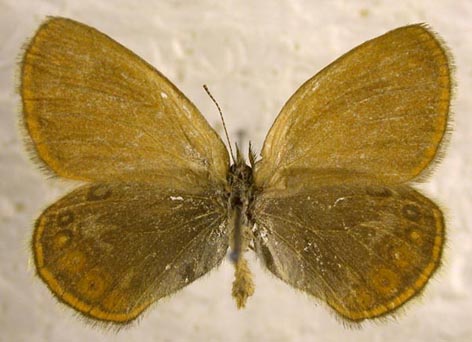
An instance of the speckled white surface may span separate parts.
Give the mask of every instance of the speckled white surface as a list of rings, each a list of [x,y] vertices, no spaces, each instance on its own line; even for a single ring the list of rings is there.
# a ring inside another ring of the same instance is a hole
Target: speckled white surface
[[[441,1],[311,1],[289,0],[265,1],[150,1],[60,0],[56,1],[0,0],[0,341],[334,341],[472,341],[472,156],[472,1]],[[17,131],[19,98],[14,90],[16,65],[22,45],[31,35],[46,15],[62,15],[87,23],[106,33],[143,57],[171,79],[200,109],[212,125],[221,129],[215,108],[201,87],[204,82],[208,85],[224,110],[229,131],[234,140],[241,129],[260,151],[264,137],[282,105],[301,83],[327,64],[356,45],[396,27],[417,22],[427,22],[445,39],[455,58],[457,87],[454,105],[454,131],[446,156],[429,181],[420,187],[441,203],[448,214],[448,243],[443,267],[430,283],[421,299],[416,301],[394,320],[365,324],[361,330],[346,329],[323,307],[285,285],[263,270],[255,260],[250,260],[256,283],[256,292],[245,311],[237,311],[231,297],[232,267],[227,261],[217,270],[149,310],[138,324],[120,332],[106,331],[87,325],[70,310],[57,303],[42,282],[36,278],[30,260],[29,244],[33,221],[43,208],[72,187],[62,182],[47,180],[29,160]]]

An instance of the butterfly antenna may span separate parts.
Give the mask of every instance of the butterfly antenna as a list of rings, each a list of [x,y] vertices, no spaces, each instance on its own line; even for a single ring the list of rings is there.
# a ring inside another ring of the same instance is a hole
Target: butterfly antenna
[[[216,106],[219,112],[220,117],[222,121],[223,126],[228,144],[232,160],[234,164],[236,161],[236,159],[233,153],[233,151],[231,147],[231,144],[227,130],[224,119],[221,109],[219,105],[215,99],[210,92],[207,86],[205,85],[203,85],[203,87],[206,92],[209,96]]]

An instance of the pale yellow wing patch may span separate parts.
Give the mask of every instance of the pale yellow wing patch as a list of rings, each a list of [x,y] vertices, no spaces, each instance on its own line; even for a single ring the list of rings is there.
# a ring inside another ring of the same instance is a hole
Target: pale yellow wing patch
[[[288,195],[284,192],[275,191],[264,193],[256,199],[254,213],[256,224],[256,252],[271,272],[290,285],[324,301],[342,318],[356,322],[392,313],[421,291],[439,265],[444,241],[444,220],[440,209],[431,201],[416,191],[407,186],[370,186],[350,184],[346,185],[321,185],[308,191],[302,191]]]
[[[346,170],[350,174],[370,175],[385,183],[398,184],[415,178],[432,162],[446,131],[451,95],[451,77],[450,65],[445,49],[433,33],[422,25],[413,25],[394,30],[359,46],[332,63],[300,87],[285,105],[269,132],[262,151],[262,161],[258,162],[255,176],[257,185],[264,188],[283,187],[284,178],[305,172],[328,173],[332,170]]]
[[[196,182],[225,182],[229,164],[228,154],[222,141],[191,102],[168,80],[155,69],[133,53],[104,34],[95,29],[69,19],[59,18],[49,18],[38,30],[26,49],[21,68],[21,92],[25,125],[32,140],[32,144],[40,159],[59,176],[82,180],[133,180],[183,183]]]
[[[211,191],[194,194],[158,189],[149,184],[127,183],[103,183],[84,186],[70,193],[46,209],[37,221],[32,243],[37,272],[58,299],[90,318],[112,323],[125,324],[135,319],[150,305],[159,299],[172,293],[196,280],[221,262],[228,248],[228,239],[226,229],[226,207],[219,195]]]

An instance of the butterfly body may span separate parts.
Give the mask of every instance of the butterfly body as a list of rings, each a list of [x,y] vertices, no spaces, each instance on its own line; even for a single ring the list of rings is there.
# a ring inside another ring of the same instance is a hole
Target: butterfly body
[[[247,165],[238,148],[237,151],[237,157],[234,164],[229,168],[228,185],[229,192],[228,197],[228,218],[229,232],[231,250],[230,257],[235,266],[235,281],[233,284],[233,295],[239,308],[244,307],[248,297],[252,295],[254,291],[254,287],[251,273],[243,254],[253,242],[253,231],[254,221],[251,216],[250,212],[253,206],[255,193],[255,188],[253,174],[253,167]]]
[[[92,27],[64,18],[52,17],[44,22],[26,48],[22,63],[20,92],[23,106],[23,120],[33,154],[46,170],[59,177],[82,181],[83,185],[45,209],[36,222],[31,246],[38,275],[58,299],[90,319],[125,325],[140,316],[151,304],[183,288],[219,265],[230,250],[230,258],[236,268],[232,294],[240,308],[254,292],[254,283],[244,253],[251,249],[271,273],[289,285],[324,302],[341,318],[354,323],[391,314],[420,293],[439,266],[445,238],[445,223],[440,207],[412,187],[434,161],[441,147],[447,130],[452,85],[449,57],[440,40],[425,25],[411,25],[392,30],[353,49],[309,79],[285,104],[266,137],[259,161],[250,151],[248,166],[238,151],[232,166],[225,144],[196,108],[165,76],[126,48]]]

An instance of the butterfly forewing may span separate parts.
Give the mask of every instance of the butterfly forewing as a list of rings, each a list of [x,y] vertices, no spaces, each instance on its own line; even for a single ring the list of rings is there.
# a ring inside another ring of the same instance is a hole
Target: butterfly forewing
[[[439,265],[444,238],[444,225],[442,213],[434,203],[416,191],[406,186],[370,186],[350,184],[346,185],[320,185],[316,188],[288,195],[284,192],[275,191],[265,193],[256,200],[254,212],[258,228],[256,236],[256,251],[270,271],[287,283],[325,301],[330,306],[342,317],[351,321],[359,321],[380,316],[395,310],[421,291],[431,275]]]
[[[22,97],[25,124],[40,160],[59,176],[76,179],[106,181],[110,179],[152,181],[184,187],[191,183],[213,182],[224,183],[229,165],[228,154],[222,141],[191,102],[169,81],[151,66],[126,48],[95,29],[66,18],[49,18],[39,29],[27,47],[22,63],[20,92]]]
[[[283,186],[284,178],[307,171],[329,172],[333,170],[344,170],[352,174],[366,174],[390,184],[398,184],[415,178],[428,166],[435,156],[446,131],[451,89],[450,69],[445,49],[430,30],[421,25],[413,25],[394,30],[363,44],[349,52],[331,64],[305,83],[290,99],[283,108],[266,138],[262,152],[262,161],[258,164],[255,176],[257,185],[266,188]]]
[[[195,195],[172,190],[164,190],[148,184],[132,183],[103,183],[84,186],[67,195],[48,208],[37,220],[33,241],[33,251],[38,273],[58,299],[66,303],[90,318],[118,323],[126,323],[134,319],[151,304],[160,298],[166,296],[187,285],[212,269],[222,261],[228,246],[228,237],[225,229],[226,211],[220,196],[210,190]]]

